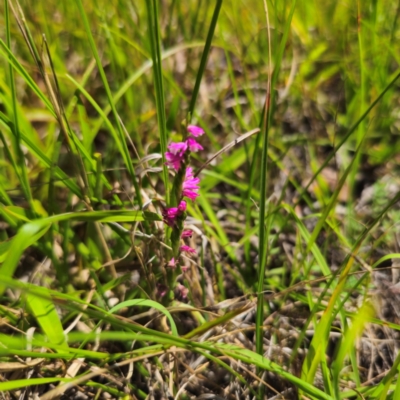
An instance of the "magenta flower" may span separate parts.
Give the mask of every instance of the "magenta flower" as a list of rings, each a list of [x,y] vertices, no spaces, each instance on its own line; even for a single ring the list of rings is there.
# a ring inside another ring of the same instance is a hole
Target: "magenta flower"
[[[162,213],[164,222],[170,227],[174,227],[177,217],[183,213],[186,209],[186,203],[185,201],[181,201],[178,207],[175,207],[165,208]]]
[[[191,152],[196,152],[200,150],[203,150],[203,148],[196,140],[192,138],[188,138],[186,142],[186,143],[188,147]]]
[[[187,207],[186,201],[182,200],[179,205],[178,208],[179,211],[182,212],[186,211],[186,207]]]
[[[181,233],[181,238],[189,238],[187,237],[191,238],[193,233],[193,231],[189,229],[190,230],[183,230],[182,235]]]
[[[192,248],[191,247],[186,245],[182,245],[180,248],[180,251],[185,252],[191,254],[196,254],[196,250]]]
[[[172,208],[168,208],[164,209],[162,213],[164,222],[169,226],[172,227],[174,226],[178,215],[178,208],[176,207],[170,207]]]
[[[197,126],[193,125],[189,125],[187,128],[188,133],[196,137],[200,136],[204,134],[204,130],[201,128]]]
[[[180,169],[183,159],[184,153],[180,154],[175,154],[171,152],[166,152],[165,155],[167,161],[165,164],[170,167],[171,167],[177,171]]]
[[[194,177],[192,168],[187,166],[184,183],[183,181],[182,193],[184,197],[188,197],[189,199],[194,200],[200,195],[198,193],[199,189],[199,185],[200,179]]]
[[[186,151],[188,147],[188,143],[186,142],[172,142],[168,147],[168,148],[172,154],[176,155],[180,155],[182,156]]]

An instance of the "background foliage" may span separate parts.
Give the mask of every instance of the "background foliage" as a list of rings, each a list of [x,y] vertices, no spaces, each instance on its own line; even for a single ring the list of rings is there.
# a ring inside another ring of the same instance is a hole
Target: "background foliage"
[[[398,268],[400,184],[398,174],[400,140],[398,25],[400,1],[268,1],[268,20],[263,1],[160,1],[101,0],[49,1],[1,3],[0,68],[0,389],[6,398],[22,398],[87,395],[102,398],[194,398],[211,393],[225,398],[397,398],[400,392],[398,380]],[[166,255],[168,246],[160,213],[169,201],[171,175],[162,161],[168,142],[180,140],[189,119],[205,129],[204,150],[193,157],[192,164],[198,169],[226,145],[232,144],[201,171],[201,197],[189,207],[189,223],[196,233],[190,243],[199,250],[186,271],[176,271],[176,281],[170,284]],[[255,132],[236,144],[231,142],[251,130]],[[180,284],[189,289],[188,295],[179,290]]]

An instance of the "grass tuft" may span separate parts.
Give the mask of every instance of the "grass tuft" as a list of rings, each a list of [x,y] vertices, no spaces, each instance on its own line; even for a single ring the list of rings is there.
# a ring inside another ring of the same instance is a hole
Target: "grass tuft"
[[[28,1],[6,0],[1,4],[0,74],[0,384],[3,399],[26,398],[172,398],[176,399],[217,398],[397,399],[400,393],[399,366],[399,261],[400,181],[398,177],[400,114],[398,100],[400,65],[397,48],[399,4],[386,0],[364,3],[282,1],[200,0],[192,2],[146,0],[137,2],[89,0],[39,2],[34,8]],[[170,161],[176,155],[180,168]]]

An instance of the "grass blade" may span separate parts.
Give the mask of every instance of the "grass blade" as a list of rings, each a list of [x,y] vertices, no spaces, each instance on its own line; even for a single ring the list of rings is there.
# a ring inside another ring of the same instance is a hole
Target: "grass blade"
[[[166,164],[165,153],[167,150],[167,143],[168,137],[166,123],[164,92],[164,87],[163,83],[161,51],[160,47],[161,41],[158,17],[158,0],[146,0],[148,19],[148,30],[150,40],[153,70],[153,74],[155,86],[155,95],[160,142],[163,164],[163,177],[164,181],[166,202],[172,206],[176,205],[179,199],[172,199],[172,203],[170,203],[169,183],[168,170]]]
[[[356,130],[358,127],[371,111],[375,107],[394,84],[400,76],[400,72],[398,72],[385,88],[379,95],[370,105],[362,115],[356,122],[348,131],[335,148],[325,159],[324,161],[309,181],[299,196],[300,200],[304,196],[311,185],[320,174],[322,170],[326,167],[338,151]]]
[[[51,343],[59,345],[67,350],[68,350],[68,346],[65,340],[65,337],[62,325],[60,319],[46,288],[38,288],[41,292],[41,296],[39,297],[29,292],[26,297],[27,303],[32,313],[37,320],[43,331]]]
[[[31,386],[44,385],[59,382],[61,381],[66,382],[70,381],[70,379],[62,378],[61,377],[57,378],[52,378],[48,377],[50,378],[35,378],[23,379],[15,380],[7,382],[1,382],[0,385],[0,390],[3,391],[9,391]]]
[[[75,0],[82,20],[84,25],[88,40],[100,74],[107,96],[117,126],[118,136],[118,142],[122,149],[121,154],[133,183],[136,193],[136,200],[141,208],[143,205],[140,190],[131,160],[124,133],[112,96],[112,95],[97,49],[90,27],[89,22],[82,4],[82,0]]]
[[[7,288],[1,281],[5,278],[10,278],[14,273],[20,258],[24,250],[44,235],[52,223],[71,220],[86,221],[111,222],[129,222],[152,221],[162,220],[160,216],[151,212],[131,211],[93,211],[89,212],[79,212],[55,215],[50,217],[30,222],[22,226],[14,238],[8,252],[8,256],[4,263],[0,267],[0,295]]]
[[[269,55],[268,59],[269,65],[268,85],[263,116],[263,121],[260,125],[262,128],[262,146],[261,157],[260,180],[260,199],[259,222],[259,265],[257,289],[256,339],[256,350],[258,354],[263,355],[263,345],[264,297],[264,280],[266,267],[268,248],[268,221],[266,226],[266,210],[267,188],[268,158],[268,153],[269,131],[272,120],[273,107],[275,99],[273,89],[279,73],[280,65],[287,39],[296,3],[297,2],[293,1],[289,17],[287,18],[285,26],[285,33],[282,39],[279,52],[277,57],[275,70],[272,73],[272,55],[268,6],[265,0],[264,5],[266,15],[268,35],[268,43]],[[255,176],[255,161],[252,166],[252,170],[250,174],[251,178]],[[263,387],[260,387],[259,398],[263,398]],[[250,210],[249,207],[246,213],[249,220]],[[254,159],[259,158],[255,156]]]
[[[211,45],[219,15],[222,5],[223,0],[217,0],[216,3],[207,36],[206,41],[202,55],[198,72],[196,76],[196,79],[191,99],[188,110],[188,116],[187,120],[189,124],[194,112],[195,106],[199,91],[202,78],[207,64],[207,60],[211,49]]]
[[[132,299],[134,300],[129,300],[122,302],[110,309],[109,313],[112,314],[122,308],[127,307],[140,306],[154,308],[158,310],[164,314],[168,319],[171,325],[171,328],[173,335],[178,336],[178,331],[175,322],[170,313],[162,304],[156,302],[151,300],[137,299]]]
[[[11,92],[12,102],[12,108],[14,128],[13,132],[15,135],[14,149],[17,156],[16,162],[16,166],[15,171],[19,178],[21,184],[22,190],[27,200],[31,205],[32,210],[32,195],[28,177],[27,170],[25,162],[23,153],[21,147],[21,138],[19,132],[19,125],[17,108],[16,87],[15,89],[14,71],[10,61],[9,64],[9,80]],[[6,28],[7,46],[9,50],[11,47],[11,34],[10,30],[9,7],[8,0],[5,0],[5,10]]]

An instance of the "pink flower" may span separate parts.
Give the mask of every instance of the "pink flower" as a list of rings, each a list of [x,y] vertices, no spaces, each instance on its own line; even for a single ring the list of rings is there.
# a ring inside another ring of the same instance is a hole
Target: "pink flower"
[[[188,133],[196,137],[200,136],[204,134],[204,130],[201,128],[197,126],[193,125],[189,125],[187,128]]]
[[[165,208],[162,213],[164,222],[170,227],[174,227],[177,217],[183,213],[186,209],[186,202],[182,200],[179,205],[180,206],[176,207]]]
[[[180,251],[185,252],[191,254],[196,254],[196,250],[192,248],[191,247],[186,245],[182,245],[180,248]]]
[[[182,193],[184,197],[188,197],[189,199],[194,200],[200,195],[198,193],[199,189],[199,185],[200,179],[193,176],[193,171],[191,167],[188,167],[186,170],[185,179],[183,183],[183,188]]]
[[[172,208],[168,208],[164,209],[162,213],[164,222],[169,226],[172,227],[174,226],[178,215],[178,211],[179,211],[177,207],[170,207]]]
[[[181,266],[182,273],[183,272],[187,272],[188,271],[190,267],[188,266]]]
[[[179,205],[178,208],[179,211],[182,212],[186,211],[186,207],[187,207],[186,201],[182,200]]]
[[[179,283],[178,283],[176,287],[178,293],[177,293],[181,299],[186,299],[189,292],[189,291],[186,287]]]
[[[188,143],[186,142],[172,142],[168,147],[168,148],[172,154],[177,155],[181,155],[181,157],[188,147]]]
[[[189,238],[187,237],[191,238],[193,233],[193,231],[189,229],[190,230],[184,230],[182,233],[181,238]]]
[[[184,153],[180,154],[182,153],[175,154],[171,152],[166,152],[165,155],[167,161],[165,164],[170,167],[171,167],[177,171],[180,169],[183,159]]]
[[[203,150],[203,148],[196,140],[192,138],[188,138],[186,142],[188,147],[191,152],[196,152],[200,150]]]
[[[173,256],[169,262],[168,262],[167,266],[173,269],[175,269],[178,262],[178,260],[177,262]]]

